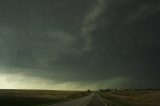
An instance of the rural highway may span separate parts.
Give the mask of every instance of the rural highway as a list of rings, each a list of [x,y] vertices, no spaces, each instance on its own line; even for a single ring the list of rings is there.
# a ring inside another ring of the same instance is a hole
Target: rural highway
[[[100,98],[96,93],[93,93],[85,97],[78,99],[66,102],[57,104],[49,105],[45,105],[48,106],[108,106],[106,105],[102,102]]]

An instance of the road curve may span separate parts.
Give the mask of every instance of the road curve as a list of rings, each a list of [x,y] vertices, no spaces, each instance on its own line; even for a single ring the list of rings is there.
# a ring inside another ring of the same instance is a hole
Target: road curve
[[[48,106],[106,106],[100,99],[100,97],[95,93],[93,93],[85,97],[78,99],[66,102],[57,104],[49,105],[45,105]]]

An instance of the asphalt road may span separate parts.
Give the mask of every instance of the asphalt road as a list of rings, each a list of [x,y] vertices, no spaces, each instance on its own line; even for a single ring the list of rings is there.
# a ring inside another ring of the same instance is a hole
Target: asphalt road
[[[78,99],[66,102],[57,104],[49,105],[46,106],[108,106],[106,105],[102,102],[100,98],[96,93],[93,93],[85,97]]]

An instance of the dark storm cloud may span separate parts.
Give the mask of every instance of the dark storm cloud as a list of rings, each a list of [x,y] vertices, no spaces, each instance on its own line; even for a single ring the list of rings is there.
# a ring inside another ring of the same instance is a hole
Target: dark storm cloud
[[[0,49],[1,47],[0,56],[1,59],[0,64],[4,71],[2,72],[11,73],[26,73],[33,76],[37,76],[60,81],[80,81],[84,82],[89,81],[89,82],[96,81],[94,82],[109,80],[113,79],[109,83],[122,78],[116,84],[128,79],[135,83],[129,85],[127,81],[125,86],[138,87],[158,87],[156,83],[160,80],[158,77],[159,73],[160,53],[160,39],[159,35],[160,33],[159,29],[160,21],[159,22],[160,14],[160,1],[142,0],[91,0],[44,0],[17,0],[13,1],[9,0],[0,0]]]
[[[106,7],[105,15],[101,17],[101,16],[99,20],[101,20],[102,22],[99,23],[100,28],[94,31],[94,33],[93,36],[95,37],[95,41],[96,43],[94,43],[96,47],[95,48],[97,49],[95,49],[94,53],[97,52],[98,55],[101,62],[101,64],[110,64],[109,68],[111,66],[112,68],[111,70],[113,69],[118,70],[113,73],[118,75],[130,76],[130,77],[133,77],[133,79],[137,78],[136,82],[138,82],[140,80],[143,82],[144,81],[144,83],[148,81],[148,86],[149,84],[156,84],[158,79],[158,75],[157,75],[159,72],[158,71],[159,70],[159,65],[157,63],[159,63],[159,56],[156,54],[159,53],[159,21],[158,22],[159,12],[160,12],[159,4],[160,5],[158,1],[157,2],[152,2],[152,1],[136,1],[134,0],[132,3],[127,3],[128,4],[121,2],[108,1],[108,4],[107,5],[109,5],[108,7]],[[103,22],[102,20],[105,18],[105,21]],[[106,24],[105,25],[103,24],[105,22]],[[101,25],[104,25],[102,28]],[[113,68],[115,66],[116,68]],[[99,43],[97,43],[98,41]]]
[[[45,1],[47,2],[41,1],[16,1],[1,1],[1,21],[2,25],[1,30],[1,35],[2,45],[1,43],[2,52],[1,58],[3,58],[2,64],[10,67],[29,68],[37,69],[54,70],[54,69],[60,71],[61,69],[63,73],[65,68],[61,68],[61,63],[59,64],[55,61],[59,61],[63,63],[63,58],[67,58],[72,56],[76,56],[77,54],[81,53],[81,49],[83,45],[81,43],[85,37],[80,37],[81,35],[77,33],[82,31],[77,29],[81,29],[81,22],[83,22],[83,17],[86,13],[83,11],[88,10],[89,3],[85,1],[76,1],[71,0],[65,1]],[[70,5],[73,3],[75,5]],[[80,47],[80,49],[76,47]],[[58,70],[57,65],[59,67]],[[37,73],[37,71],[34,72]],[[71,69],[66,69],[69,70]]]

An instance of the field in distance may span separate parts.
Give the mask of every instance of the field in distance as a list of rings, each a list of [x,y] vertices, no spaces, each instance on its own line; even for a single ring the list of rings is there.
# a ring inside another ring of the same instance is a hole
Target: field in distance
[[[86,95],[85,92],[77,91],[63,91],[47,90],[0,90],[0,105],[3,106],[35,106],[43,104],[56,103],[65,101],[70,100],[81,97]]]
[[[104,92],[100,92],[100,94],[103,98],[103,99],[108,106],[160,106],[160,90],[141,90],[137,91],[116,91]]]

